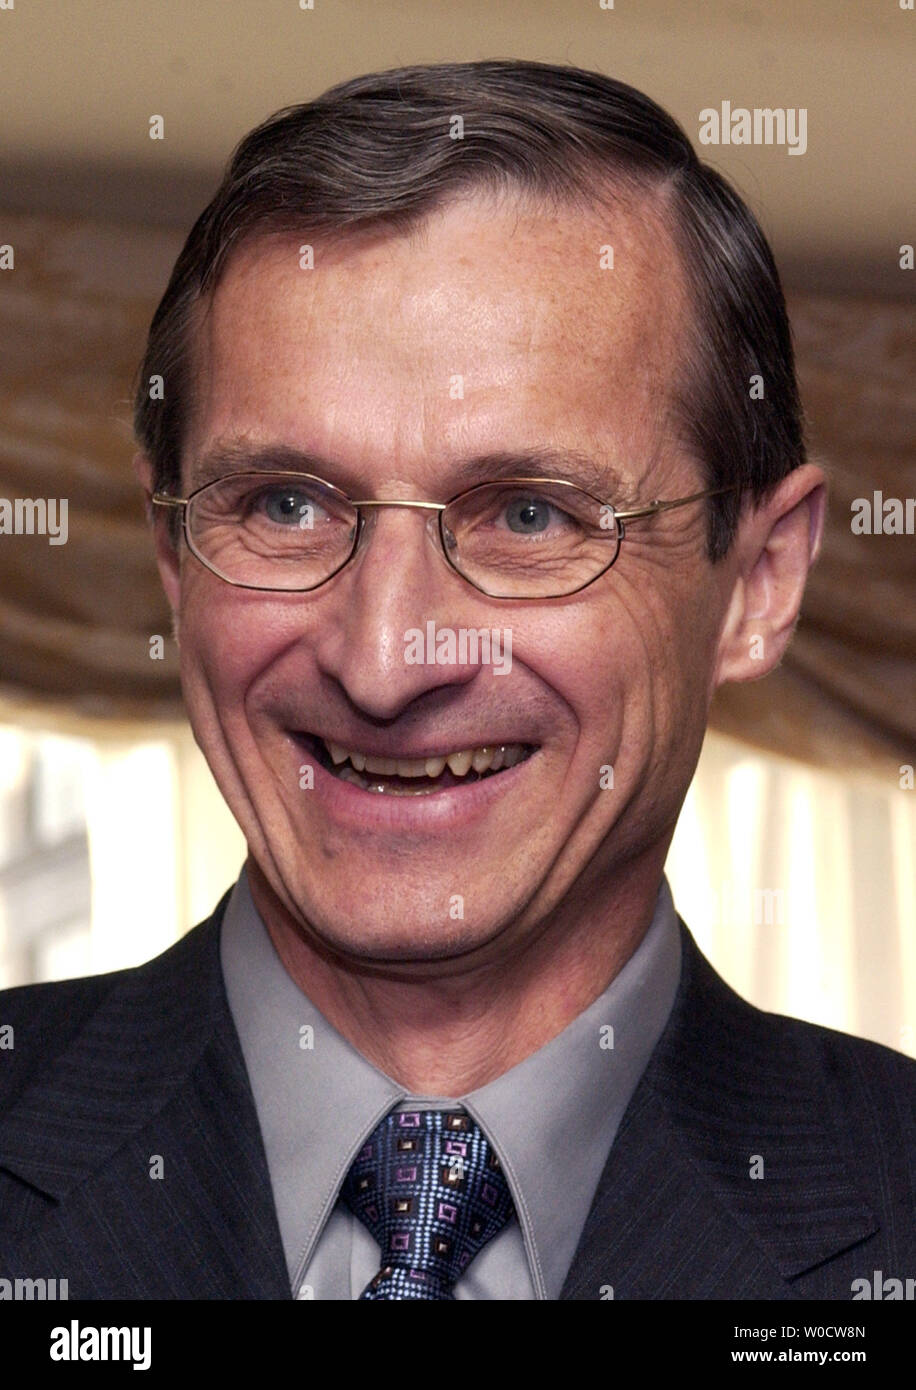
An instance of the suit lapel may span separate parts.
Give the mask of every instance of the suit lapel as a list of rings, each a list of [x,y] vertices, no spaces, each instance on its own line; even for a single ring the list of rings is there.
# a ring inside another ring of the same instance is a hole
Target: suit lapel
[[[216,914],[155,961],[120,975],[67,1049],[16,1102],[4,1120],[0,1144],[0,1251],[16,1275],[68,1278],[70,1298],[290,1298],[290,1290],[258,1123],[245,1068],[223,990],[218,948],[222,903]]]
[[[218,946],[221,909],[158,960],[115,977],[66,1050],[19,1096],[6,1115],[0,1137],[0,1254],[5,1277],[66,1277],[71,1298],[290,1298],[283,1251],[253,1098],[222,984]],[[628,1108],[607,1162],[561,1299],[782,1298],[801,1296],[790,1281],[875,1232],[878,1223],[856,1190],[817,1083],[823,1069],[811,1032],[748,1006],[710,968],[684,928],[682,980],[671,1018]]]
[[[802,1296],[790,1281],[875,1232],[878,1222],[859,1194],[815,1080],[823,1070],[811,1035],[802,1027],[754,1009],[730,990],[708,965],[682,923],[683,957],[682,979],[671,1017],[629,1106],[604,1171],[561,1297],[565,1299],[659,1299],[790,1298]]]

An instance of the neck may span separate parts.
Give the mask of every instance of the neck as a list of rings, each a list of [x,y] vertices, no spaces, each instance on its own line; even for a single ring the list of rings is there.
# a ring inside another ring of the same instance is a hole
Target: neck
[[[461,972],[411,975],[405,969],[388,973],[333,955],[286,909],[251,856],[246,864],[252,897],[287,973],[321,1013],[365,1058],[414,1094],[454,1099],[490,1082],[553,1039],[606,989],[639,946],[652,920],[665,852],[653,862],[636,864],[612,883],[582,885],[565,896],[536,935],[509,955],[479,965],[469,961]]]

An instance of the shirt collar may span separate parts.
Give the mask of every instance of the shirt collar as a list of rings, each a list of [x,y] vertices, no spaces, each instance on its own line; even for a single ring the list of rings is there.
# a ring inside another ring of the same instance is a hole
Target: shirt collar
[[[662,879],[652,922],[640,945],[605,991],[554,1039],[487,1085],[456,1099],[436,1098],[442,1107],[460,1104],[481,1124],[500,1159],[513,1194],[537,1297],[557,1299],[622,1116],[667,1020],[679,982],[682,945],[668,883]],[[221,931],[221,962],[229,1004],[243,1052],[261,1128],[288,1269],[294,1286],[307,1266],[351,1162],[381,1118],[400,1103],[428,1105],[432,1098],[414,1096],[367,1060],[323,1016],[287,974],[253,902],[244,868],[227,904]]]

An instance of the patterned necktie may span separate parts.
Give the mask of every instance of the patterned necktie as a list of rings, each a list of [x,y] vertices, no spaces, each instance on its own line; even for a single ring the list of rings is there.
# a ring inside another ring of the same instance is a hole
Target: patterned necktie
[[[506,1224],[514,1209],[508,1186],[497,1157],[477,1124],[464,1112],[418,1111],[389,1113],[376,1128],[347,1173],[340,1196],[380,1244],[383,1266],[360,1296],[360,1300],[453,1300],[453,1285],[477,1253]]]

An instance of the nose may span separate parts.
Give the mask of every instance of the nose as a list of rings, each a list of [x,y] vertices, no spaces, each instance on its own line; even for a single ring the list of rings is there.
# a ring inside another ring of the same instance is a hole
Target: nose
[[[441,665],[407,660],[417,649],[416,633],[426,636],[429,621],[437,628],[473,625],[474,593],[447,564],[438,536],[438,511],[411,506],[365,507],[357,554],[333,581],[326,613],[322,615],[317,656],[321,669],[339,682],[352,702],[366,714],[381,721],[393,719],[421,695],[438,688],[468,684],[477,674],[479,665]]]

